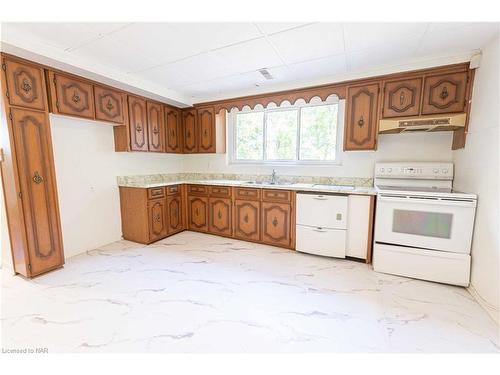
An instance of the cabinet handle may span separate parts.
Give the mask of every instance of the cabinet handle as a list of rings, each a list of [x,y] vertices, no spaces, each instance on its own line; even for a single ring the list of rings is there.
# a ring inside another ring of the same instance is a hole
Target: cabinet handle
[[[440,98],[443,100],[445,100],[449,95],[448,91],[446,86],[444,86],[440,94]]]
[[[403,105],[404,104],[405,94],[403,90],[400,95],[400,105]]]
[[[112,110],[114,107],[111,101],[112,100],[108,100],[108,102],[106,106],[106,107],[108,110]]]
[[[358,126],[363,127],[364,123],[364,119],[362,114],[360,118],[358,121]]]
[[[32,87],[27,79],[24,79],[21,86],[21,89],[27,93],[30,91],[31,91]]]
[[[222,214],[220,210],[219,208],[218,213],[217,215],[219,219],[222,219]]]
[[[313,228],[313,231],[321,233],[324,233],[328,231],[324,230],[320,227],[316,228]]]
[[[160,131],[156,128],[153,129],[153,134],[158,134],[159,132]]]
[[[72,98],[72,100],[75,104],[76,103],[80,102],[81,99],[79,95],[75,92]]]
[[[44,181],[43,177],[40,176],[38,171],[35,171],[33,178],[33,181],[37,184],[39,184],[43,182]]]
[[[142,127],[138,124],[136,126],[136,130],[137,132],[141,132],[142,131]]]
[[[328,200],[328,198],[321,196],[315,196],[312,198],[316,200],[320,200],[325,201],[323,200]]]
[[[249,219],[248,214],[245,214],[244,218],[243,219],[245,223],[248,223]]]
[[[275,228],[278,224],[278,221],[276,217],[275,216],[272,222],[272,224]]]
[[[156,222],[160,222],[160,215],[157,215],[155,218]]]

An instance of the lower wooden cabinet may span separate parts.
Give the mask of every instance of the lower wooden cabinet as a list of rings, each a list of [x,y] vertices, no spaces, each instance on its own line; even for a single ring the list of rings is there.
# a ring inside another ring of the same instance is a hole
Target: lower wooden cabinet
[[[262,241],[269,244],[287,247],[290,246],[291,238],[291,205],[289,204],[262,202]]]
[[[259,241],[260,239],[260,202],[256,201],[236,200],[234,206],[234,237],[244,240]]]
[[[217,234],[227,236],[232,236],[232,204],[231,199],[223,198],[209,198],[209,231],[214,234]]]
[[[169,235],[180,232],[180,231],[184,230],[183,219],[182,200],[181,195],[175,195],[173,196],[168,196],[167,199],[166,215],[168,222],[168,233]]]
[[[193,230],[200,231],[208,231],[208,197],[190,196],[188,198],[188,209],[187,207],[188,215],[188,228]]]
[[[158,199],[157,200],[153,200],[148,203],[148,210],[149,232],[149,241],[153,242],[162,238],[167,235],[166,210],[166,199]]]

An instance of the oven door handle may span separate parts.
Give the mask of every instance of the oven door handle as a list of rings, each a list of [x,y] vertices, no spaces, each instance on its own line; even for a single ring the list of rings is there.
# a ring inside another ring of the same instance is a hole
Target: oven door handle
[[[461,200],[457,199],[437,198],[424,198],[409,196],[390,196],[381,194],[377,197],[381,201],[387,202],[402,203],[414,203],[418,204],[439,205],[443,206],[466,207],[476,207],[476,202],[473,200],[466,200],[468,199]]]

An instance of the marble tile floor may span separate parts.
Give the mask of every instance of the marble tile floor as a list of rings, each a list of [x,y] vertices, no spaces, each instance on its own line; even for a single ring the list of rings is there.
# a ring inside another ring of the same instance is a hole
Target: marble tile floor
[[[389,275],[375,273],[369,265],[352,261],[319,257],[288,250],[192,232],[184,232],[149,246],[120,241],[68,259],[65,268],[31,280],[12,275],[9,270],[2,270],[2,348],[46,347],[51,352],[342,352],[499,352],[498,327],[465,289]]]

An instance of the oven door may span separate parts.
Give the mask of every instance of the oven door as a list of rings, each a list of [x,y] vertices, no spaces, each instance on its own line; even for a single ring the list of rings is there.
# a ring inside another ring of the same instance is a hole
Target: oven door
[[[475,200],[460,200],[405,196],[396,196],[382,193],[378,195],[375,228],[375,242],[452,252],[469,254],[470,252],[476,204]]]

